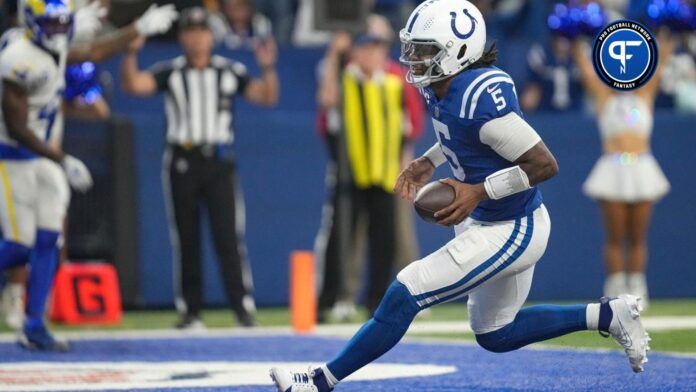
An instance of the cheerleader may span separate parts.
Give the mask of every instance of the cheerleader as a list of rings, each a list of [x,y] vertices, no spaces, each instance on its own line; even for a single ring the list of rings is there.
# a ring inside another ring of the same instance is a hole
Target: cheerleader
[[[628,92],[616,91],[601,82],[595,73],[586,48],[579,40],[574,43],[574,57],[580,70],[583,86],[593,99],[598,127],[602,142],[603,153],[595,165],[583,186],[584,193],[600,204],[606,235],[604,254],[606,275],[603,294],[611,298],[626,292],[643,297],[644,304],[647,304],[647,287],[645,275],[647,252],[646,238],[654,203],[668,193],[671,186],[651,152],[650,140],[653,128],[654,104],[658,90],[662,65],[667,63],[673,49],[673,41],[665,30],[660,35],[660,65],[650,81],[641,88]]]

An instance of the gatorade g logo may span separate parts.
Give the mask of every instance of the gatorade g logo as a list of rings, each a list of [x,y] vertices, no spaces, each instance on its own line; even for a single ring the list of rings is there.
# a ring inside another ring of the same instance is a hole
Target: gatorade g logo
[[[612,88],[620,90],[632,90],[640,87],[650,80],[657,66],[658,55],[657,44],[651,32],[640,23],[628,20],[615,21],[603,29],[595,39],[593,51],[593,65],[599,78]]]
[[[102,281],[100,276],[96,275],[89,275],[81,274],[72,277],[72,285],[77,311],[83,316],[99,316],[105,313],[105,300],[101,292]]]

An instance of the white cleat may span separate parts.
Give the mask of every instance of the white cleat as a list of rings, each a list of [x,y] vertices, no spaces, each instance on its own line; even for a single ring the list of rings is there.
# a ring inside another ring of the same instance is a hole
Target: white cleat
[[[21,298],[13,302],[5,311],[5,322],[8,327],[16,331],[21,330],[24,323],[25,318],[24,311],[24,302]]]
[[[300,372],[298,373],[287,370],[274,367],[270,369],[269,375],[277,388],[277,392],[322,392],[333,390],[326,385],[317,386],[314,383],[313,379],[315,372],[311,366],[307,372]]]
[[[14,330],[18,331],[22,329],[25,317],[24,314],[24,285],[8,284],[3,291],[2,296],[2,311],[5,316],[5,322],[7,326]]]
[[[331,316],[333,320],[344,323],[349,322],[356,317],[357,313],[357,309],[355,304],[351,301],[338,301],[334,306],[331,311]]]
[[[642,324],[640,318],[640,314],[643,310],[640,297],[635,296],[628,294],[621,294],[616,298],[609,300],[609,305],[612,309],[613,315],[609,328],[609,332],[615,341],[623,347],[627,355],[633,371],[637,373],[644,371],[643,365],[648,362],[647,353],[650,349],[649,343],[651,339]]]

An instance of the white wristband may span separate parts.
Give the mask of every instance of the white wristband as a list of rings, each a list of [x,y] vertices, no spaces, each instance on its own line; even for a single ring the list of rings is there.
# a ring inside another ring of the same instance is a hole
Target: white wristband
[[[446,157],[441,148],[440,143],[435,143],[423,156],[430,160],[434,167],[438,167],[446,162]]]
[[[518,166],[514,166],[496,172],[485,178],[484,185],[485,189],[490,199],[498,200],[513,194],[521,192],[531,188],[528,177],[524,171]]]

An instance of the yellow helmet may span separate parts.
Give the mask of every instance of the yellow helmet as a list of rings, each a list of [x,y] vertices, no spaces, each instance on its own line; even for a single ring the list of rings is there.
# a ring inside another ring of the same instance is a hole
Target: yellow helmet
[[[29,32],[29,35],[33,42],[47,50],[55,53],[59,53],[67,50],[69,41],[72,38],[74,17],[72,0],[23,0],[23,10],[24,22]]]

